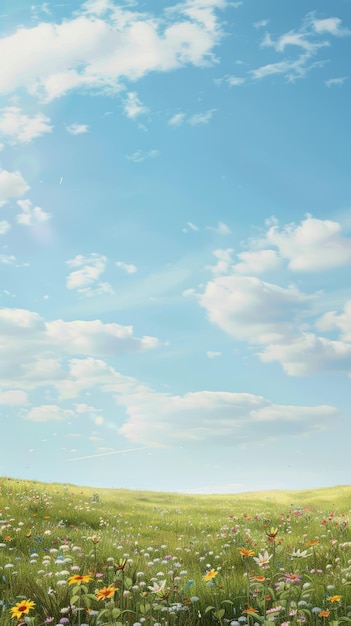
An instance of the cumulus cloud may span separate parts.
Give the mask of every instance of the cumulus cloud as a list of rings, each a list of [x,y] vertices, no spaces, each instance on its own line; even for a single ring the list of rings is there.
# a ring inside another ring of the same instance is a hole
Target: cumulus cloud
[[[249,276],[227,275],[229,276],[219,276],[208,282],[203,292],[198,294],[198,303],[206,310],[209,320],[237,340],[260,344],[275,342],[293,337],[300,322],[312,297],[301,292],[295,287],[286,288]]]
[[[9,200],[13,198],[17,198],[22,196],[29,190],[29,186],[19,171],[11,172],[4,169],[0,169],[0,206],[5,203]]]
[[[83,366],[86,373],[89,363],[82,364],[79,357],[90,358],[102,356],[114,357],[127,352],[140,352],[158,347],[158,340],[154,337],[145,336],[141,338],[134,337],[133,326],[123,326],[116,323],[105,324],[99,320],[86,321],[82,320],[65,321],[59,320],[47,321],[37,313],[23,309],[2,308],[0,312],[0,342],[2,346],[3,361],[0,365],[0,386],[10,388],[19,387],[23,389],[61,383],[75,377],[75,373],[83,377]],[[107,366],[99,364],[106,376]],[[96,378],[96,364],[94,360],[94,375]]]
[[[289,269],[298,272],[307,272],[322,271],[351,263],[351,238],[345,237],[341,234],[342,228],[338,222],[330,220],[321,220],[308,215],[300,224],[291,223],[281,228],[276,224],[271,226],[262,240],[261,245],[270,245],[278,249],[280,257],[287,260]]]
[[[65,263],[71,268],[77,268],[70,272],[67,278],[66,284],[68,289],[75,290],[82,295],[90,297],[96,295],[111,294],[115,293],[112,287],[108,282],[99,281],[101,276],[105,271],[108,258],[97,253],[92,253],[86,256],[82,255],[78,255]]]
[[[189,65],[202,66],[213,61],[215,48],[222,35],[218,17],[218,9],[225,8],[226,2],[208,1],[204,4],[193,1],[181,3],[155,20],[151,14],[143,14],[139,11],[105,2],[92,2],[88,10],[88,4],[71,18],[59,23],[42,22],[31,28],[21,28],[0,40],[0,58],[11,59],[11,64],[5,64],[0,79],[0,93],[8,94],[22,87],[46,102],[80,87],[100,91],[115,92],[121,89],[123,79],[135,80],[152,71],[165,72]],[[26,53],[30,48],[31,54]]]
[[[202,391],[189,393],[181,396],[145,391],[116,399],[126,407],[129,418],[119,430],[129,441],[149,446],[159,446],[194,445],[207,443],[222,445],[239,445],[247,442],[262,441],[269,439],[279,439],[282,435],[301,436],[327,429],[330,420],[340,417],[338,410],[332,406],[304,406],[276,405],[261,396],[245,393],[219,392]]]
[[[0,404],[10,405],[13,406],[20,405],[24,405],[28,403],[27,395],[24,391],[18,390],[7,390],[9,391],[0,392]]]
[[[17,223],[28,226],[32,226],[35,224],[46,222],[51,219],[51,214],[45,211],[37,206],[33,208],[32,203],[29,199],[27,199],[17,201],[18,206],[22,209],[22,212],[16,215],[16,219]]]
[[[29,421],[36,422],[41,422],[64,421],[73,418],[75,415],[74,411],[62,408],[56,405],[43,405],[39,406],[36,406],[31,409],[25,414],[24,418]]]
[[[345,304],[344,308],[342,313],[338,314],[337,311],[331,311],[326,313],[317,321],[316,326],[318,329],[323,331],[338,330],[340,333],[341,338],[345,341],[351,342],[351,300],[348,300]]]
[[[351,343],[337,340],[331,340],[325,337],[318,336],[313,333],[301,333],[298,337],[290,342],[284,343],[274,343],[266,347],[259,355],[262,361],[266,363],[275,362],[280,363],[286,373],[291,376],[305,376],[325,371],[336,372],[351,372]]]
[[[10,106],[2,109],[0,113],[0,135],[9,140],[10,144],[27,143],[40,136],[46,133],[51,133],[53,129],[49,119],[46,115],[39,113],[32,117],[22,112],[21,108],[14,106]]]
[[[257,251],[237,253],[237,257],[240,262],[233,265],[233,270],[241,274],[255,275],[264,273],[278,268],[280,264],[279,256],[275,250],[259,250]]]

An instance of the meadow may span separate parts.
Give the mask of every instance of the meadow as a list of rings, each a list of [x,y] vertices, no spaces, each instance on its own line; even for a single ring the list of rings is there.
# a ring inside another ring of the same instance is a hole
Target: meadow
[[[351,620],[351,487],[345,486],[311,491],[250,493],[224,496],[195,496],[178,494],[96,489],[58,484],[47,484],[2,477],[0,481],[0,626],[21,625],[104,626],[195,626],[215,624],[235,626],[276,624],[282,626],[306,624],[335,626]]]

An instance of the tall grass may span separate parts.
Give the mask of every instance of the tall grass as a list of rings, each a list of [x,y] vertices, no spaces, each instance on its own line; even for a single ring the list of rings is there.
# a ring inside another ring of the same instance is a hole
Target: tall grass
[[[350,517],[351,487],[346,486],[312,491],[251,493],[226,496],[195,496],[178,494],[98,489],[1,478],[0,483],[0,626],[20,623],[82,626],[150,624],[194,626],[212,624],[329,624],[335,626],[344,621],[351,621],[351,550]],[[30,609],[26,601],[33,601],[36,605]]]

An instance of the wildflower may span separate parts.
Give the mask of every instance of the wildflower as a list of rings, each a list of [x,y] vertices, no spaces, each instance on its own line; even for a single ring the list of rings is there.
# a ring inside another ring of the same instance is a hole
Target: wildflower
[[[271,614],[277,613],[281,611],[282,607],[283,606],[279,605],[275,607],[273,607],[270,609],[266,610],[266,615]]]
[[[114,565],[115,572],[119,571],[123,571],[125,568],[127,562],[127,558],[123,558],[125,559],[120,559],[118,565]]]
[[[318,539],[316,540],[307,542],[306,545],[310,547],[314,546],[320,543],[320,540]]]
[[[239,551],[241,555],[247,557],[254,556],[255,552],[252,550],[245,548],[241,548]]]
[[[285,575],[284,573],[284,578],[287,582],[296,583],[294,582],[299,582],[301,581],[301,577],[296,574],[292,573],[287,573]]]
[[[34,601],[30,600],[21,600],[23,601],[17,603],[10,609],[11,615],[14,619],[15,616],[17,619],[21,619],[24,615],[29,613],[29,611],[35,607],[35,605]]]
[[[258,582],[264,582],[266,579],[266,577],[264,576],[252,576],[251,579]]]
[[[333,595],[335,596],[329,596],[328,599],[329,602],[335,603],[340,601],[342,596],[338,595]]]
[[[217,571],[213,569],[211,570],[206,572],[206,573],[203,577],[203,581],[206,582],[211,581],[216,575],[217,577],[218,571]]]
[[[243,611],[243,613],[252,614],[254,614],[258,612],[257,609],[256,609],[252,607],[249,607]]]
[[[92,579],[92,577],[88,575],[81,575],[77,574],[72,576],[68,579],[68,582],[71,586],[71,584],[75,584],[79,585],[83,583],[87,583],[91,581]]]
[[[326,610],[321,610],[320,614],[319,612],[319,617],[329,617],[330,613],[330,611]]]
[[[307,550],[301,551],[299,548],[298,550],[294,550],[291,554],[291,557],[300,558],[306,558],[312,555],[310,554],[308,554]]]
[[[150,585],[148,588],[151,592],[156,593],[161,593],[163,592],[165,588],[166,580],[163,580],[160,585],[155,582],[154,581],[152,588]]]
[[[258,556],[259,557],[253,557],[255,562],[261,567],[268,564],[273,555],[269,555],[267,551],[265,551],[263,555],[260,552]]]
[[[110,584],[109,586],[105,587],[104,586],[101,590],[97,590],[95,593],[96,596],[99,601],[103,601],[105,599],[113,597],[117,589],[114,585]]]

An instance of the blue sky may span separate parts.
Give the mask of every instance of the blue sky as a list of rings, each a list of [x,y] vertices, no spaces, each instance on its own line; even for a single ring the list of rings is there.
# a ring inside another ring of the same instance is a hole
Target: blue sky
[[[1,475],[95,486],[203,493],[330,486],[351,483],[347,460],[350,436],[351,314],[351,184],[349,175],[351,6],[349,0],[279,3],[268,0],[186,0],[178,3],[99,0],[34,4],[29,0],[2,2],[0,58],[7,60],[0,74],[0,275],[0,408],[3,447],[0,459]]]

